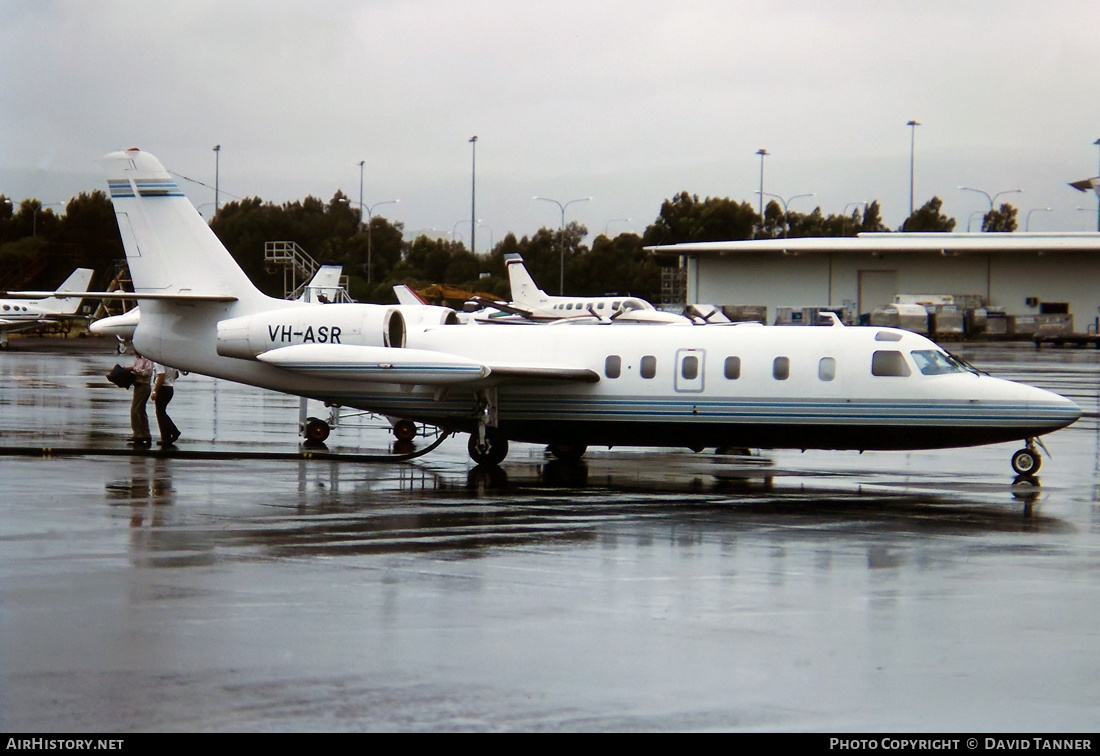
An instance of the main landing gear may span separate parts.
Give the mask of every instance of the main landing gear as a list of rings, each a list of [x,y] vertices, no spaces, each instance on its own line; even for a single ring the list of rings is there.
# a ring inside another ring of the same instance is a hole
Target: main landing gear
[[[486,427],[476,432],[471,433],[468,444],[468,451],[471,458],[476,464],[495,466],[500,464],[508,454],[508,441],[497,428]]]
[[[508,454],[508,440],[497,427],[497,395],[495,386],[479,391],[477,395],[477,429],[471,433],[468,445],[468,452],[472,460],[478,465],[498,466]]]
[[[548,450],[554,457],[562,462],[569,463],[575,463],[579,461],[585,453],[587,449],[587,444],[576,442],[556,442],[549,445]]]
[[[1035,446],[1037,443],[1049,456],[1049,452],[1038,438],[1027,439],[1026,447],[1017,451],[1012,455],[1011,464],[1014,471],[1018,475],[1024,477],[1034,476],[1041,467],[1042,458]]]
[[[329,436],[331,431],[329,424],[323,420],[315,417],[309,417],[305,423],[303,431],[307,445],[322,446]]]

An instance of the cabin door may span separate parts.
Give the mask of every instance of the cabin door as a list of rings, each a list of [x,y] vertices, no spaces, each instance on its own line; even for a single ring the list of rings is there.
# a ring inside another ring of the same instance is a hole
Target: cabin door
[[[704,385],[705,351],[701,349],[679,349],[676,354],[675,390],[679,392],[703,392]]]

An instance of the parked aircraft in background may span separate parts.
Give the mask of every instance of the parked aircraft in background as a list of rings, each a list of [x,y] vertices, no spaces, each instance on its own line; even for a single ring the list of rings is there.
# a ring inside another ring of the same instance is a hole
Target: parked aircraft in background
[[[552,296],[538,288],[526,268],[520,255],[508,252],[505,257],[511,292],[511,301],[505,302],[475,296],[465,304],[471,309],[460,316],[464,321],[480,323],[527,323],[569,320],[609,321],[621,323],[669,324],[688,325],[709,322],[700,316],[694,319],[658,310],[650,302],[634,297],[624,296],[578,297]],[[427,304],[416,291],[405,285],[393,287],[400,304]],[[705,308],[715,322],[727,320],[716,308]]]
[[[315,306],[268,297],[255,288],[157,160],[148,153],[133,149],[107,155],[108,183],[136,292],[144,312],[134,334],[134,346],[152,359],[185,370],[469,434],[469,454],[480,465],[503,461],[510,441],[545,443],[558,458],[577,459],[588,446],[726,447],[871,450],[957,447],[1024,440],[1012,461],[1016,472],[1029,475],[1039,468],[1036,437],[1074,423],[1082,413],[1076,404],[1051,392],[978,373],[924,337],[907,331],[873,327],[786,328],[749,324],[680,328],[628,328],[593,322],[528,328],[493,328],[458,326],[452,309],[419,305],[338,304]]]
[[[624,322],[676,324],[690,325],[692,321],[683,316],[658,310],[650,303],[640,298],[627,296],[573,297],[549,295],[538,287],[527,270],[520,255],[508,252],[505,258],[511,293],[511,306],[531,319],[542,320],[553,320],[578,317],[594,317],[601,320],[620,320]]]
[[[86,293],[93,274],[92,269],[78,268],[53,292],[24,292],[41,295],[34,298],[24,299],[18,298],[0,299],[0,347],[7,347],[9,333],[32,329],[46,324],[59,323],[66,318],[73,316],[79,311],[83,298],[80,294]],[[79,296],[60,296],[64,293],[73,293]]]

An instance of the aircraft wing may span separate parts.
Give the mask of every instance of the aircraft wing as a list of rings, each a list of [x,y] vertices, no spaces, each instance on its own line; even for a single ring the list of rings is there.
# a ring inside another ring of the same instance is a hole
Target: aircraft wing
[[[20,320],[0,319],[0,329],[9,330],[16,330],[30,328],[41,324],[46,321],[40,320]]]
[[[482,307],[495,309],[506,313],[530,318],[533,314],[532,310],[528,308],[516,305],[515,303],[507,303],[497,300],[492,300],[478,296],[475,296],[471,301]]]
[[[548,365],[498,363],[489,365],[458,355],[421,349],[331,344],[299,344],[267,351],[257,356],[257,360],[279,368],[311,377],[370,382],[441,386],[458,384],[538,382],[597,382],[600,376],[590,369]]]
[[[600,380],[599,374],[590,369],[559,366],[521,365],[520,364],[490,366],[490,379],[496,378],[498,383],[523,383],[546,382],[595,383]]]

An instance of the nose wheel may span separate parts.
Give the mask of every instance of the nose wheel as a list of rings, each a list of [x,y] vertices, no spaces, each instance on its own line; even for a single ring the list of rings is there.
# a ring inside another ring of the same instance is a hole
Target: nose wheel
[[[1042,458],[1039,452],[1034,445],[1037,439],[1029,439],[1026,447],[1017,451],[1012,455],[1011,464],[1014,471],[1017,475],[1028,477],[1035,475],[1041,467]]]

